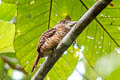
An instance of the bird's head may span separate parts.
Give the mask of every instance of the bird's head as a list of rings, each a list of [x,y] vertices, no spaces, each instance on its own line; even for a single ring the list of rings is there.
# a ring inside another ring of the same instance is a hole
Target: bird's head
[[[65,19],[60,21],[59,24],[65,24],[66,26],[66,28],[70,29],[78,22],[76,21],[71,21],[71,19],[69,15],[67,15]]]

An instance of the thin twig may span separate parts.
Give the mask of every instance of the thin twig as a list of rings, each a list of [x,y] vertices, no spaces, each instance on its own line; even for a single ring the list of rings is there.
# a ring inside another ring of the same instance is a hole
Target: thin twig
[[[12,62],[11,62],[6,58],[8,57],[1,56],[1,58],[3,61],[3,62],[8,64],[11,68],[22,72],[27,75],[27,72],[24,70],[25,69],[19,66],[13,65]]]
[[[66,49],[67,51],[67,49],[72,43],[80,34],[87,26],[90,22],[92,22],[95,17],[109,4],[112,0],[98,0],[83,16],[70,31],[63,39],[58,45],[54,53],[53,52],[50,56],[49,55],[47,59],[41,66],[35,74],[32,79],[33,80],[43,80],[44,78],[54,65],[61,56]]]

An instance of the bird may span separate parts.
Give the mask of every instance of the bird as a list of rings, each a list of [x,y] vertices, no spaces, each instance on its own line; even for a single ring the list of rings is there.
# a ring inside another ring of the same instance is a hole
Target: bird
[[[45,57],[52,53],[59,43],[64,37],[71,29],[76,23],[78,21],[71,21],[71,19],[69,15],[67,15],[64,20],[59,21],[53,28],[49,29],[41,35],[40,39],[37,46],[37,51],[36,49],[37,53],[36,59],[32,67],[31,72],[33,72],[38,63],[39,59],[43,57]]]

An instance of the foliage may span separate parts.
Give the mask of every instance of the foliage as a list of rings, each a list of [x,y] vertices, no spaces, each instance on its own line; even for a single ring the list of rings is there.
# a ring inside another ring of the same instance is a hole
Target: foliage
[[[120,63],[118,62],[120,59],[120,55],[118,54],[111,54],[113,55],[109,55],[105,56],[98,61],[95,67],[96,71],[106,80],[114,80],[112,79],[119,80],[120,78],[120,76],[118,75],[120,71]]]
[[[36,53],[36,46],[39,40],[41,34],[48,29],[56,25],[57,22],[65,18],[66,15],[70,15],[71,19],[75,21],[79,20],[82,15],[87,11],[87,8],[89,8],[97,1],[95,0],[44,0],[2,0],[2,3],[0,3],[0,52],[0,56],[2,56],[10,57],[10,63],[14,64],[14,66],[15,66],[19,65],[24,67],[25,71],[29,73],[29,74],[31,78],[43,62],[45,60],[44,58],[39,61],[39,66],[38,64],[37,68],[34,73],[31,74],[30,70],[35,59]],[[86,72],[84,73],[87,78],[91,80],[95,80],[100,76],[104,79],[111,80],[115,79],[116,80],[120,77],[118,76],[120,68],[119,70],[118,66],[119,67],[119,55],[111,55],[112,54],[118,54],[120,50],[117,45],[120,45],[120,26],[119,20],[120,22],[119,8],[120,8],[119,4],[120,0],[116,0],[116,1],[111,2],[106,9],[104,9],[97,17],[97,21],[96,19],[91,23],[88,26],[81,34],[77,39],[77,44],[79,48],[75,48],[72,46],[67,50],[51,70],[46,77],[45,80],[65,80],[71,75],[75,68],[77,64],[81,59],[81,54],[83,53],[84,57],[86,60],[85,62],[83,61],[86,66],[85,65]],[[2,57],[0,59],[0,71],[4,71],[3,72],[3,74],[0,72],[0,79],[2,79],[1,76],[5,75],[6,76],[5,80],[11,80],[12,72],[14,72],[9,69],[4,67],[7,63],[2,60]],[[112,72],[106,75],[105,74],[107,69],[103,66],[107,63],[110,65],[106,68],[112,68]],[[16,24],[13,24],[14,18],[18,18]],[[81,46],[84,46],[83,51],[84,52],[81,52]],[[27,79],[28,76],[24,75],[24,79]],[[110,55],[112,56],[110,57],[106,57],[106,55]],[[103,73],[99,72],[99,67],[100,69]],[[109,67],[111,66],[117,66],[115,67]],[[13,60],[11,59],[15,59],[15,61]],[[90,68],[95,68],[95,71],[94,69]],[[104,62],[107,61],[106,63]],[[110,62],[111,64],[108,63]],[[88,66],[89,63],[89,68]]]

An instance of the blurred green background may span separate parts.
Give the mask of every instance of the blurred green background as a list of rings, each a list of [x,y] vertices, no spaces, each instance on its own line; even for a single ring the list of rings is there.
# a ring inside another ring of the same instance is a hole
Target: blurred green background
[[[43,32],[56,25],[56,23],[65,18],[66,15],[70,15],[72,21],[76,21],[80,19],[84,14],[87,10],[89,8],[98,0],[4,0],[0,1],[0,80],[30,80],[31,78],[40,66],[44,61],[45,60],[44,58],[39,61],[39,64],[36,69],[33,73],[30,72],[32,65],[35,59],[37,42],[39,41],[40,36]],[[119,77],[120,69],[120,48],[118,47],[120,44],[120,10],[120,0],[114,0],[97,16],[97,20],[93,20],[87,27],[80,35],[77,39],[75,45],[70,46],[68,50],[66,50],[62,56],[45,78],[45,80],[120,80],[120,75]]]

